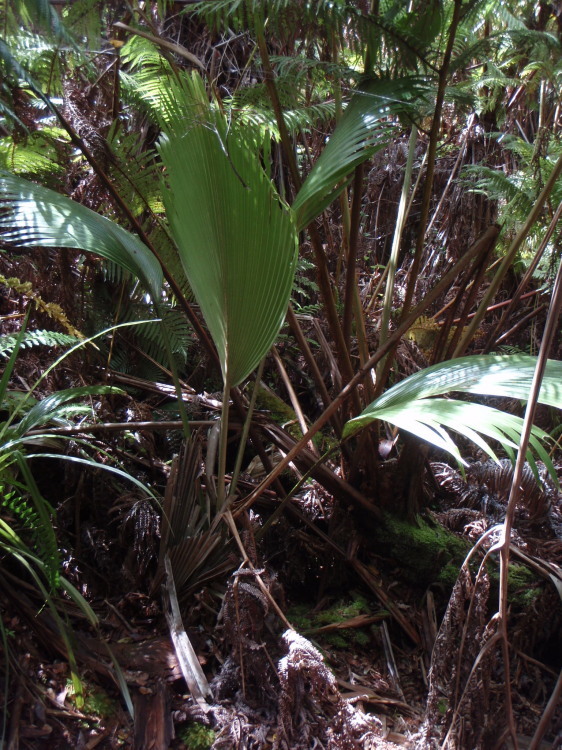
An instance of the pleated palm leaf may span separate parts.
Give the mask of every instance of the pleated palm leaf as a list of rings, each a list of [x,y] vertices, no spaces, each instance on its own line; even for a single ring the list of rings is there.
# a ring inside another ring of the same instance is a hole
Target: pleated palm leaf
[[[210,106],[200,77],[195,75],[185,84],[170,92],[167,135],[162,140],[159,148],[166,170],[165,205],[180,260],[218,350],[225,382],[232,386],[241,382],[255,367],[271,346],[283,321],[291,290],[296,262],[297,237],[291,210],[281,202],[271,182],[262,168],[254,141],[251,147],[240,130],[230,132],[226,118]],[[157,260],[139,239],[114,223],[63,196],[8,173],[0,173],[0,230],[4,239],[16,246],[57,246],[77,248],[95,253],[120,265],[136,275],[156,301],[159,297],[162,281],[162,271]]]
[[[293,204],[299,230],[304,228],[325,209],[329,206],[349,182],[354,169],[387,145],[396,132],[398,124],[398,116],[411,111],[413,100],[419,101],[423,94],[420,79],[410,77],[396,80],[384,79],[368,79],[360,84],[322,152],[300,190]]]
[[[347,437],[376,420],[386,421],[454,455],[458,461],[463,462],[459,452],[445,427],[472,441],[496,461],[498,457],[483,436],[498,441],[509,455],[518,446],[523,423],[522,419],[492,407],[453,399],[435,398],[454,391],[491,396],[508,397],[524,401],[528,399],[537,358],[525,355],[483,355],[464,357],[434,365],[412,375],[391,388],[367,407],[361,414],[346,423],[343,437]],[[549,360],[543,380],[539,398],[540,403],[562,409],[562,362]],[[533,463],[533,453],[545,463],[553,479],[557,482],[555,470],[542,443],[549,435],[534,426],[527,458]]]
[[[297,235],[291,210],[282,202],[264,171],[253,138],[246,138],[242,130],[230,124],[222,113],[207,105],[200,77],[194,74],[182,92],[177,90],[170,98],[165,137],[160,140],[159,151],[166,170],[165,208],[185,272],[217,348],[225,383],[230,387],[237,385],[254,369],[272,345],[285,316],[292,286],[297,257]]]
[[[163,274],[158,261],[146,246],[134,235],[108,219],[56,192],[9,173],[0,171],[0,232],[3,240],[16,247],[62,247],[85,250],[105,258],[126,269],[138,278],[156,300],[160,296]]]

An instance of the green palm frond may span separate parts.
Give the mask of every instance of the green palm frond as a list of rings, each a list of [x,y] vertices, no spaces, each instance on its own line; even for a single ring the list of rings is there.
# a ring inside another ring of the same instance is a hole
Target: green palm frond
[[[524,401],[528,398],[537,358],[525,355],[483,355],[465,357],[435,365],[412,375],[391,388],[367,407],[359,416],[348,421],[344,429],[344,438],[377,419],[389,422],[454,455],[457,460],[462,461],[458,450],[445,429],[451,429],[472,441],[492,457],[496,458],[494,452],[481,436],[496,439],[508,452],[518,445],[523,422],[520,418],[487,406],[455,400],[436,398],[450,392],[460,392],[514,398]],[[562,409],[562,363],[549,359],[538,402]],[[534,427],[528,460],[533,461],[533,452],[544,462],[556,482],[556,472],[540,441],[548,437],[543,431]]]
[[[4,240],[18,247],[63,247],[80,249],[97,254],[122,266],[140,279],[147,290],[157,299],[162,285],[162,270],[158,262],[149,250],[139,239],[116,224],[64,196],[6,172],[0,172],[0,234]]]
[[[281,202],[261,165],[258,152],[247,145],[242,130],[230,129],[226,118],[209,107],[200,76],[194,75],[181,100],[169,102],[167,133],[158,146],[166,169],[167,185],[164,196],[166,211],[186,274],[218,350],[224,380],[231,386],[239,383],[254,369],[273,343],[285,316],[291,290],[296,260],[296,232],[290,210]]]
[[[34,404],[19,421],[3,428],[2,435],[3,447],[15,445],[25,441],[26,433],[31,430],[62,419],[66,420],[70,416],[75,413],[82,413],[84,408],[91,413],[91,407],[85,407],[81,404],[75,404],[76,400],[97,395],[112,394],[122,394],[121,389],[110,386],[82,386],[58,391]],[[21,408],[25,405],[23,399],[19,407]],[[11,417],[17,416],[17,411]]]
[[[397,115],[406,112],[413,96],[420,96],[420,79],[407,78],[399,80],[381,79],[364,81],[352,98],[322,153],[304,183],[293,204],[299,230],[305,227],[329,205],[343,189],[355,167],[386,146],[398,127]]]

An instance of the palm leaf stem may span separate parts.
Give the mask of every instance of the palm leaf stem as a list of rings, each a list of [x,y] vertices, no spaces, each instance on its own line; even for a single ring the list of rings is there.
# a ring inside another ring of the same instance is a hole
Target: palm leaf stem
[[[470,316],[470,311],[475,303],[481,286],[484,280],[499,234],[499,227],[496,236],[490,238],[489,244],[482,247],[482,253],[475,258],[473,266],[467,273],[465,283],[461,284],[455,305],[462,306],[458,319],[454,320],[456,306],[451,307],[448,320],[444,324],[432,356],[432,362],[437,362],[439,357],[446,359],[452,358],[458,342]],[[447,343],[447,335],[448,323],[456,325],[451,341]],[[443,357],[441,357],[442,350],[446,350]]]
[[[114,22],[113,27],[117,28],[142,37],[146,39],[166,51],[169,51],[182,57],[192,64],[198,67],[205,73],[205,66],[200,60],[183,46],[166,40],[143,31],[132,27],[120,22]]]
[[[236,489],[249,434],[250,427],[259,391],[265,365],[265,356],[260,363],[257,370],[254,385],[250,399],[239,442],[238,450],[234,468],[231,478],[227,501],[231,502],[235,495]]]
[[[230,402],[229,397],[230,388],[228,375],[224,380],[220,428],[220,436],[218,462],[217,483],[217,508],[222,511],[225,506],[226,498],[226,463],[228,443],[228,419]]]
[[[471,249],[471,259],[473,259],[476,265],[477,259],[487,252],[492,250],[498,238],[500,231],[500,227],[494,224],[490,226],[474,244]],[[392,356],[386,358],[379,381],[381,384],[377,392],[377,397],[382,392],[382,384],[385,383],[392,364]],[[459,267],[457,263],[458,271],[464,270],[465,266]],[[459,279],[454,279],[455,282]],[[460,298],[460,294],[457,296]]]
[[[314,224],[310,224],[308,230],[315,257],[318,283],[321,292],[323,304],[328,319],[328,323],[336,349],[336,355],[344,382],[350,382],[353,377],[353,369],[351,363],[349,349],[340,324],[331,287],[327,261],[318,232]],[[355,408],[360,402],[355,390],[352,395]]]
[[[522,318],[518,320],[516,324],[514,325],[495,340],[494,347],[498,347],[511,337],[520,329],[527,325],[528,322],[542,313],[547,308],[547,304],[540,304],[529,312],[529,313]]]
[[[354,311],[357,313],[356,320],[360,351],[364,348],[361,335],[364,329],[364,320],[361,306],[357,304],[358,300],[356,270],[359,231],[361,222],[362,189],[364,174],[364,163],[360,163],[355,170],[353,182],[353,201],[350,215],[348,201],[344,198],[345,209],[342,213],[343,223],[343,232],[347,242],[347,252],[346,273],[344,295],[344,306],[342,326],[343,337],[346,342],[351,340],[353,315]],[[369,39],[365,52],[364,66],[365,74],[371,70],[374,56],[371,42]],[[371,0],[370,7],[371,14],[375,13],[376,0]],[[368,382],[367,393],[370,395],[372,383]],[[344,197],[348,191],[344,190]],[[340,113],[341,111],[341,98],[340,100]]]
[[[488,242],[490,235],[498,231],[496,226],[489,228],[484,234],[457,262],[442,278],[438,283],[398,326],[392,335],[387,339],[386,343],[375,352],[333,400],[330,405],[313,424],[302,438],[295,444],[255,490],[247,496],[237,509],[235,516],[250,507],[253,503],[280,475],[306,445],[331,418],[362,381],[367,374],[395,345],[412,325],[454,281],[458,275],[472,260],[482,247],[482,243]]]
[[[439,140],[441,125],[441,118],[449,69],[457,30],[461,20],[462,0],[454,0],[453,13],[448,34],[447,44],[442,63],[439,69],[436,102],[429,138],[427,168],[421,202],[419,225],[413,262],[409,271],[409,279],[405,295],[403,309],[403,316],[407,314],[413,299],[426,238],[426,231],[433,192],[433,185],[437,148]]]
[[[453,353],[453,358],[465,351],[468,344],[472,339],[495,295],[497,290],[511,267],[518,251],[533,226],[537,220],[562,171],[562,154],[558,159],[545,185],[523,225],[509,247],[497,271],[481,301],[478,309],[471,323]]]
[[[362,189],[364,174],[364,166],[362,162],[356,167],[353,182],[353,197],[348,240],[346,270],[346,279],[344,295],[344,307],[342,327],[344,340],[348,342],[351,338],[353,314],[353,303],[354,293],[357,286],[356,271],[359,229],[361,223]]]
[[[319,393],[322,402],[325,409],[331,402],[331,400],[322,375],[308,343],[304,335],[298,319],[293,309],[291,304],[289,304],[287,315],[287,321],[296,340],[300,350],[306,361],[308,369],[313,378]],[[333,424],[337,433],[342,425],[336,420]]]
[[[533,428],[541,386],[548,360],[548,356],[558,332],[560,315],[562,311],[562,263],[560,261],[553,289],[551,304],[547,319],[524,417],[518,455],[514,469],[512,482],[500,544],[500,559],[499,616],[499,631],[502,637],[502,647],[505,675],[509,674],[510,657],[507,627],[508,615],[508,580],[511,532],[515,515],[515,510],[521,496],[521,483],[525,459]],[[510,680],[506,679],[505,684],[506,707],[508,712],[509,728],[513,743],[516,743],[516,734],[511,692]],[[541,738],[534,737],[532,745],[536,747]]]
[[[387,276],[381,321],[380,326],[379,345],[384,343],[388,337],[396,271],[398,267],[399,252],[409,205],[408,197],[410,190],[418,131],[417,127],[413,125],[410,133],[408,154],[404,174],[404,178],[398,210],[390,257],[386,268]],[[377,376],[381,377],[385,359],[381,361],[377,369]]]

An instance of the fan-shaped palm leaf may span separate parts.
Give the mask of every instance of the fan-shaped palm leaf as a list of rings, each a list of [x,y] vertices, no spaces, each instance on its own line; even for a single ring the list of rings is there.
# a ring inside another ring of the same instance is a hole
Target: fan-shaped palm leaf
[[[490,396],[500,396],[526,400],[529,394],[537,358],[525,355],[484,355],[465,357],[435,365],[412,375],[394,386],[373,402],[357,417],[350,420],[344,428],[344,438],[377,419],[386,421],[412,433],[461,459],[459,452],[444,428],[453,430],[475,443],[490,456],[497,460],[493,451],[481,436],[496,439],[508,452],[517,447],[523,423],[520,418],[488,406],[434,397],[453,391],[466,392]],[[549,360],[543,380],[539,402],[562,409],[562,362]],[[531,439],[531,450],[544,461],[552,476],[557,476],[540,441],[548,437],[543,431],[535,427]]]
[[[204,118],[199,97],[186,89],[186,101],[192,103],[192,114],[179,104],[171,103],[167,137],[162,139],[159,148],[167,173],[168,188],[164,195],[166,210],[184,269],[217,348],[225,382],[232,386],[238,384],[254,369],[273,343],[285,316],[292,285],[296,261],[296,232],[290,209],[282,203],[262,168],[255,146],[251,149],[240,130],[230,130],[223,115],[209,109]],[[190,89],[198,90],[201,80],[194,76]]]
[[[293,204],[299,230],[305,227],[331,203],[347,184],[346,179],[358,165],[366,160],[387,144],[396,127],[396,115],[405,111],[413,95],[420,96],[420,85],[417,79],[410,78],[399,80],[380,79],[365,81],[352,98],[322,153],[304,183]]]

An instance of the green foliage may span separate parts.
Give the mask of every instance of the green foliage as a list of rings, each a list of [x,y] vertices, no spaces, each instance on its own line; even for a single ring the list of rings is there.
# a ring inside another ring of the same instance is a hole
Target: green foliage
[[[296,312],[304,315],[309,314],[313,315],[318,314],[320,307],[319,303],[317,302],[319,289],[316,281],[310,279],[309,275],[315,268],[314,264],[302,257],[297,261],[297,267],[291,300]]]
[[[187,750],[210,750],[215,740],[215,732],[211,729],[197,722],[191,723],[187,728],[178,731],[178,737],[185,745]]]
[[[95,721],[97,723],[106,721],[116,715],[120,709],[117,701],[109,696],[102,687],[86,679],[82,680],[82,693],[80,702],[81,706],[81,713],[87,715],[88,719]],[[76,694],[73,682],[69,679],[66,684],[67,694],[68,700],[72,703],[76,703]]]
[[[0,215],[0,230],[4,239],[15,246],[64,247],[80,249],[100,255],[122,266],[139,278],[157,300],[159,296],[162,283],[162,271],[156,259],[140,240],[116,224],[64,196],[6,172],[0,172],[0,203],[3,209]]]
[[[56,137],[52,137],[50,132],[43,130],[43,131],[31,134],[22,141],[17,142],[9,138],[0,139],[0,169],[9,170],[15,174],[30,177],[36,177],[48,182],[54,183],[55,179],[61,177],[65,170],[60,162],[62,154],[61,149]]]
[[[225,382],[232,386],[240,383],[258,364],[272,344],[284,319],[291,289],[296,261],[297,237],[291,213],[279,199],[254,150],[249,148],[242,130],[232,129],[223,114],[210,110],[200,77],[194,75],[181,98],[174,100],[170,95],[168,124],[158,149],[167,170],[167,188],[164,193],[166,209],[184,269],[217,348]]]
[[[374,530],[374,540],[381,553],[393,559],[399,565],[401,577],[420,587],[425,587],[433,583],[439,582],[451,589],[458,575],[458,571],[469,550],[469,544],[444,528],[426,519],[419,517],[413,523],[386,513],[382,524]]]
[[[340,628],[323,632],[317,631],[324,626],[337,624],[356,617],[362,614],[372,614],[367,598],[355,592],[353,598],[335,601],[332,605],[317,612],[311,612],[307,606],[301,605],[292,608],[288,613],[289,618],[294,625],[305,634],[313,635],[321,642],[337,648],[350,648],[354,645],[365,646],[370,640],[370,635],[360,628]]]
[[[453,391],[527,400],[536,364],[536,358],[524,355],[482,355],[465,357],[438,364],[420,371],[398,383],[371,404],[359,416],[349,420],[344,429],[344,438],[377,419],[386,421],[453,455],[459,462],[463,461],[457,448],[444,428],[451,429],[473,442],[496,461],[495,453],[481,435],[497,440],[510,455],[518,445],[522,427],[522,419],[489,406],[436,397]],[[540,403],[562,408],[562,362],[549,360],[539,398]],[[533,452],[545,463],[553,480],[558,483],[556,472],[541,442],[549,437],[543,431],[534,426],[530,441],[531,448],[526,455],[536,474]]]
[[[518,606],[524,611],[528,611],[532,607],[540,593],[541,589],[537,585],[537,577],[535,573],[525,566],[517,563],[512,562],[509,566],[508,575],[508,586],[510,602]]]
[[[342,191],[350,181],[350,176],[355,168],[387,145],[392,135],[396,134],[399,122],[397,116],[408,111],[410,101],[421,94],[420,81],[415,79],[390,80],[386,79],[367,79],[360,84],[328,142],[300,190],[293,204],[299,230],[304,228],[326,208]]]
[[[8,357],[18,345],[23,348],[29,348],[37,346],[55,347],[68,346],[78,343],[79,339],[74,336],[46,330],[35,330],[33,331],[25,331],[23,338],[18,344],[18,337],[12,335],[0,336],[0,357]]]

